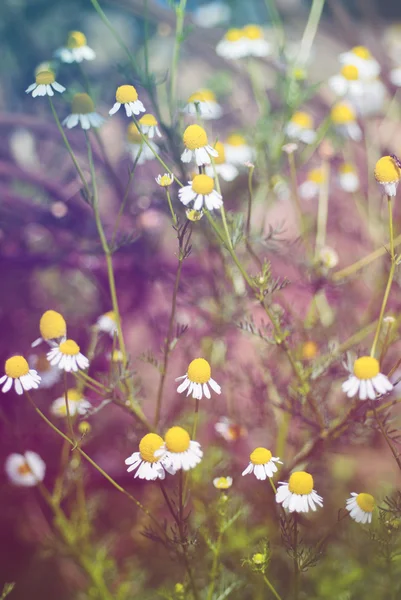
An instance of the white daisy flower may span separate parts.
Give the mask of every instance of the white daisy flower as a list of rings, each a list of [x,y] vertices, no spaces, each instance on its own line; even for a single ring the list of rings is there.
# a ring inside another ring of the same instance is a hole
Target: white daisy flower
[[[299,186],[299,193],[302,198],[307,199],[311,199],[319,195],[320,190],[322,186],[325,182],[325,171],[321,168],[313,168],[307,172],[306,180]]]
[[[203,358],[196,358],[189,365],[186,375],[176,378],[176,381],[184,380],[177,389],[178,394],[187,390],[187,397],[191,394],[194,399],[202,399],[203,393],[208,399],[212,398],[210,392],[208,384],[216,394],[221,394],[221,388],[214,379],[211,378],[211,368],[209,363]]]
[[[138,115],[142,112],[145,112],[145,109],[142,103],[138,98],[138,94],[136,88],[131,85],[122,85],[117,88],[116,95],[116,102],[112,108],[109,112],[109,115],[113,115],[120,109],[121,105],[124,105],[127,117],[130,117],[134,115]]]
[[[247,55],[247,42],[245,38],[243,30],[234,28],[228,30],[221,41],[217,44],[216,53],[220,56],[226,59],[233,60],[242,58]]]
[[[60,380],[61,376],[60,370],[56,367],[52,367],[47,360],[46,353],[42,353],[40,354],[33,354],[28,357],[28,362],[37,372],[41,379],[40,384],[40,388],[49,388],[56,384]]]
[[[355,360],[353,367],[353,374],[349,376],[348,380],[342,384],[342,390],[350,399],[358,394],[360,400],[366,400],[368,397],[371,401],[376,399],[377,394],[382,395],[392,390],[393,386],[389,380],[384,374],[380,373],[380,366],[378,360],[371,356],[363,356]]]
[[[190,96],[185,107],[184,106],[183,112],[195,117],[199,116],[206,120],[219,119],[222,115],[222,108],[217,101],[214,93],[208,89],[202,89]]]
[[[32,97],[41,96],[46,96],[44,95],[53,96],[55,91],[61,93],[62,93],[67,89],[55,81],[55,76],[52,71],[48,70],[49,71],[42,71],[37,73],[35,79],[35,83],[31,84],[25,91],[27,93],[32,93]]]
[[[363,46],[357,46],[346,52],[339,55],[339,60],[342,65],[352,65],[357,67],[360,79],[371,79],[377,77],[379,74],[381,69],[379,64],[372,56],[369,50]]]
[[[355,109],[360,116],[365,117],[382,113],[385,105],[387,93],[385,85],[378,79],[368,80],[363,82],[363,93],[359,95],[349,96]]]
[[[8,456],[5,462],[5,471],[9,479],[13,485],[30,487],[34,486],[43,481],[45,475],[46,467],[45,463],[39,455],[32,451],[27,451],[23,454],[12,453]]]
[[[155,451],[155,456],[159,456],[164,463],[166,469],[169,473],[174,474],[181,469],[187,471],[193,468],[201,462],[203,453],[198,442],[190,440],[190,436],[186,430],[178,426],[174,426],[167,431],[165,435],[164,443],[161,449]]]
[[[39,327],[41,336],[30,345],[34,348],[44,341],[46,341],[49,345],[53,346],[66,339],[67,329],[65,320],[61,314],[52,310],[47,310],[42,316],[40,320]]]
[[[238,166],[253,161],[255,157],[255,153],[254,149],[249,146],[246,141],[244,137],[238,134],[232,134],[228,136],[228,137],[224,145],[226,158],[227,162]]]
[[[398,67],[391,70],[389,75],[391,83],[397,87],[401,87],[401,67]]]
[[[69,413],[71,417],[77,415],[86,415],[93,405],[88,400],[84,398],[79,390],[75,388],[67,389],[67,397]],[[64,418],[67,417],[67,411],[65,399],[65,396],[61,396],[53,401],[50,408],[51,413],[55,416]]]
[[[59,49],[55,52],[55,56],[65,63],[79,63],[85,60],[95,60],[96,55],[93,49],[88,46],[86,37],[81,31],[71,31],[68,36],[67,42],[66,46]]]
[[[28,363],[24,357],[20,355],[15,355],[6,360],[5,365],[5,374],[0,379],[0,384],[4,384],[2,388],[2,392],[7,393],[12,387],[14,383],[15,392],[19,395],[23,394],[24,390],[28,391],[32,389],[38,389],[41,379],[36,370],[30,369]]]
[[[219,209],[223,204],[222,196],[214,189],[214,179],[208,175],[204,174],[198,174],[200,175],[195,175],[191,182],[190,180],[187,186],[180,188],[178,194],[180,200],[186,207],[190,202],[194,201],[193,209],[199,211],[202,209],[204,204],[208,210]]]
[[[174,182],[174,178],[172,174],[166,173],[164,175],[160,175],[160,173],[155,179],[156,182],[159,186],[164,187],[168,187]]]
[[[322,507],[323,505],[323,499],[313,488],[314,484],[312,475],[306,472],[300,471],[292,474],[289,479],[289,483],[279,482],[280,487],[278,487],[276,495],[276,502],[282,504],[283,508],[287,509],[291,512],[304,513],[309,512],[309,510],[316,511],[317,509],[316,505]]]
[[[59,369],[69,372],[73,371],[75,372],[80,369],[84,370],[88,368],[89,364],[89,360],[80,352],[80,348],[76,342],[70,339],[67,339],[51,350],[47,354],[47,358],[52,366],[57,365]]]
[[[337,104],[332,108],[330,116],[333,124],[338,133],[350,138],[354,141],[359,142],[362,138],[362,131],[357,122],[354,108],[349,103],[343,102]]]
[[[231,9],[227,4],[219,1],[215,1],[198,6],[193,13],[193,19],[196,25],[205,28],[212,28],[230,21]]]
[[[352,99],[356,96],[363,94],[363,83],[359,78],[359,72],[358,67],[352,64],[348,64],[343,66],[339,74],[332,76],[328,81],[328,85],[337,96],[343,96],[348,95]]]
[[[105,313],[99,317],[96,324],[98,329],[103,332],[108,333],[112,338],[117,332],[117,327],[116,316],[114,311],[110,311]]]
[[[224,181],[231,182],[238,176],[239,172],[236,166],[232,164],[227,163],[224,145],[220,142],[215,142],[214,149],[218,152],[218,156],[214,160],[214,165],[207,165],[205,168],[205,174],[211,177],[214,177],[214,172],[221,177]]]
[[[78,122],[83,130],[89,130],[91,127],[96,128],[100,127],[105,121],[105,119],[95,111],[94,103],[88,94],[84,93],[78,93],[73,96],[71,107],[71,113],[64,119],[62,124],[66,127],[70,129],[78,125]]]
[[[247,431],[246,428],[236,423],[227,417],[222,417],[214,426],[216,432],[223,437],[224,440],[228,442],[233,442],[247,435]]]
[[[375,507],[375,500],[373,496],[367,493],[351,493],[351,497],[346,501],[346,510],[349,511],[351,518],[357,522],[362,524],[371,523],[372,519],[372,514]]]
[[[398,184],[401,179],[401,170],[395,159],[391,156],[384,156],[377,161],[374,172],[376,181],[381,185],[386,195],[392,197],[396,196]]]
[[[151,139],[156,135],[159,137],[163,137],[158,127],[158,123],[155,117],[151,114],[145,114],[138,121],[143,134],[147,135]]]
[[[272,54],[272,45],[264,39],[263,29],[257,25],[249,24],[242,29],[243,37],[240,39],[243,47],[243,56],[247,57],[251,56],[260,57],[266,57]]]
[[[125,460],[125,464],[129,466],[127,470],[129,472],[135,471],[134,477],[136,478],[148,480],[165,479],[165,470],[160,456],[156,456],[156,451],[163,447],[163,439],[158,435],[154,433],[147,433],[141,440],[139,444],[139,452],[135,452]]]
[[[285,129],[286,134],[289,138],[301,141],[306,144],[312,144],[316,138],[316,133],[314,130],[314,122],[312,117],[307,112],[298,111],[293,114]]]
[[[228,489],[232,486],[233,480],[231,477],[227,476],[228,477],[218,477],[213,479],[213,486],[217,489],[222,490],[224,491]]]
[[[206,132],[202,127],[194,123],[186,128],[183,135],[183,141],[186,148],[182,154],[181,157],[182,162],[189,163],[194,157],[197,166],[202,166],[211,163],[211,156],[216,158],[217,152],[209,145]]]
[[[140,133],[135,123],[131,123],[128,127],[127,132],[127,149],[130,154],[133,161],[137,161],[137,165],[142,165],[147,162],[156,159],[151,147],[157,153],[158,151],[158,146],[151,140],[147,140],[151,148],[143,141]]]
[[[250,462],[246,469],[242,472],[242,476],[253,473],[258,480],[266,480],[267,477],[272,478],[278,469],[275,463],[283,463],[278,457],[273,457],[271,451],[263,447],[257,447],[250,455]]]
[[[360,187],[360,182],[358,174],[356,168],[350,163],[342,163],[339,168],[339,183],[341,188],[345,191],[349,193],[353,193],[357,191]]]

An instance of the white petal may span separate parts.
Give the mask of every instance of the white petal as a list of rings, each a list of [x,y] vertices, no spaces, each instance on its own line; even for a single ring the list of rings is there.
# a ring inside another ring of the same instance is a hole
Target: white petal
[[[113,115],[114,114],[120,109],[121,105],[121,103],[116,102],[110,111],[109,110],[109,115]]]

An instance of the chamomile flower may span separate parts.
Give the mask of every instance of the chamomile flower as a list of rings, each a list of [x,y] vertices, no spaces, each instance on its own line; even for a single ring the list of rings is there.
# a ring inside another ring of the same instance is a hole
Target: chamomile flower
[[[226,417],[222,417],[214,426],[216,432],[223,437],[224,440],[228,442],[234,442],[247,435],[247,431],[246,428]]]
[[[72,339],[68,339],[63,341],[56,347],[51,350],[47,353],[47,358],[52,366],[57,365],[59,369],[69,372],[73,371],[75,372],[80,369],[84,370],[88,368],[89,364],[89,360],[80,352],[80,348],[76,342]]]
[[[197,222],[198,221],[202,218],[204,213],[203,212],[202,210],[198,211],[193,209],[186,209],[186,215],[187,219],[193,222]]]
[[[165,479],[165,470],[160,456],[156,456],[155,454],[163,445],[163,439],[158,435],[154,433],[147,433],[141,440],[139,444],[139,452],[135,452],[125,460],[125,464],[128,465],[128,472],[136,471],[134,477],[136,478],[148,480]]]
[[[182,162],[189,163],[194,156],[197,166],[202,166],[211,163],[211,156],[216,158],[217,152],[209,145],[206,132],[202,127],[194,123],[186,128],[183,135],[183,141],[186,148],[182,154],[181,157]]]
[[[216,53],[220,56],[226,59],[233,60],[237,59],[242,58],[246,55],[246,41],[244,38],[244,33],[242,29],[233,28],[228,30],[221,41],[217,45],[216,49]]]
[[[226,157],[224,145],[220,142],[216,142],[214,146],[215,149],[218,153],[214,160],[214,165],[207,165],[205,169],[205,173],[211,177],[214,177],[214,170],[224,180],[228,182],[232,181],[237,177],[239,172],[236,166],[227,162]]]
[[[5,365],[5,374],[0,379],[0,384],[4,384],[2,388],[2,392],[7,393],[12,387],[14,383],[15,392],[19,395],[23,394],[24,390],[28,391],[32,389],[38,389],[41,379],[36,370],[30,369],[28,363],[24,357],[20,355],[15,355],[6,360]]]
[[[393,386],[389,380],[384,374],[380,373],[380,368],[379,361],[375,358],[371,356],[363,356],[355,360],[353,367],[353,373],[349,377],[342,385],[342,390],[350,399],[358,394],[360,400],[366,400],[368,397],[371,401],[376,399],[377,394],[382,395],[392,390]]]
[[[229,6],[221,1],[217,0],[198,6],[193,13],[193,20],[199,27],[206,28],[212,28],[229,21],[231,14],[231,10]]]
[[[380,81],[378,78],[363,82],[363,93],[359,95],[355,95],[351,98],[353,106],[359,115],[364,117],[382,113],[385,104],[387,92],[386,87],[381,80]]]
[[[318,253],[318,259],[322,266],[328,269],[332,269],[336,267],[339,261],[339,257],[337,252],[332,248],[328,246],[323,246]]]
[[[155,117],[151,114],[145,114],[138,121],[143,134],[147,135],[151,139],[156,135],[160,138],[162,136],[160,131],[158,127],[158,123]]]
[[[340,187],[345,191],[349,193],[353,193],[357,191],[360,187],[360,182],[357,170],[351,163],[344,163],[340,165],[338,172],[338,176]]]
[[[208,210],[219,209],[223,204],[222,196],[215,190],[214,179],[208,175],[204,174],[198,174],[200,175],[195,175],[191,182],[190,180],[187,186],[180,188],[178,193],[180,201],[186,206],[191,202],[194,201],[193,208],[195,210],[200,211],[204,204]]]
[[[8,456],[5,462],[5,471],[9,480],[15,485],[19,486],[32,487],[43,481],[45,475],[46,467],[45,463],[39,455],[32,451],[27,451],[23,454],[13,453]]]
[[[188,98],[186,106],[184,107],[183,112],[195,117],[199,115],[202,118],[206,120],[211,120],[220,118],[222,114],[222,108],[217,101],[214,93],[208,89],[201,89],[193,94]]]
[[[371,79],[377,77],[379,74],[381,69],[379,64],[372,56],[369,50],[363,46],[357,46],[346,52],[339,55],[339,60],[342,65],[352,65],[358,68],[359,77],[362,79]]]
[[[227,476],[228,477],[218,477],[213,479],[213,486],[217,489],[222,490],[224,491],[228,489],[232,486],[233,480],[231,477]]]
[[[67,389],[67,397],[69,413],[71,417],[77,415],[85,415],[92,407],[91,403],[83,397],[81,391],[75,388]],[[55,416],[64,418],[67,417],[67,411],[65,399],[64,395],[52,401],[50,409],[51,413]]]
[[[66,127],[70,129],[78,125],[78,122],[83,130],[89,130],[91,127],[96,128],[100,127],[105,121],[105,119],[95,111],[95,107],[93,102],[89,95],[85,93],[78,93],[73,96],[71,107],[71,113],[64,119],[62,124]]]
[[[326,182],[324,170],[321,168],[313,168],[307,172],[306,180],[300,185],[299,190],[300,196],[305,199],[312,199],[318,195],[322,186]]]
[[[374,172],[376,181],[383,187],[385,194],[391,197],[396,195],[398,185],[401,178],[401,170],[394,159],[390,156],[384,156],[377,161]]]
[[[260,57],[268,57],[272,52],[272,45],[264,39],[263,29],[257,25],[249,24],[242,29],[243,39],[242,37],[243,52],[243,56],[247,57],[251,56]]]
[[[31,84],[25,91],[27,93],[31,93],[32,97],[41,96],[46,96],[44,95],[53,96],[55,91],[61,93],[62,93],[67,89],[55,81],[55,76],[52,71],[48,70],[49,71],[42,71],[37,73],[35,77],[35,83]]]
[[[224,145],[226,158],[227,162],[236,165],[242,165],[248,162],[252,162],[255,157],[255,153],[253,148],[247,144],[246,140],[242,135],[236,134],[232,134],[228,136],[228,137]]]
[[[316,137],[316,133],[314,129],[314,121],[312,117],[307,112],[298,111],[293,114],[291,118],[286,127],[286,133],[289,138],[298,140],[303,142],[306,144],[311,144],[315,141]]]
[[[35,340],[30,346],[35,347],[43,341],[46,341],[49,345],[53,346],[66,339],[67,329],[65,320],[61,314],[52,310],[47,310],[41,317],[39,326],[41,337]]]
[[[250,462],[246,469],[242,472],[242,476],[253,473],[258,480],[266,480],[267,477],[272,478],[278,469],[275,463],[283,463],[278,457],[273,457],[271,451],[263,447],[257,447],[250,455]]]
[[[142,112],[145,112],[145,109],[142,103],[138,98],[138,94],[136,88],[131,85],[122,85],[117,88],[116,95],[116,102],[112,108],[109,112],[109,115],[113,115],[120,109],[121,105],[124,105],[127,117],[130,117],[134,115],[138,115]]]
[[[175,426],[167,431],[164,438],[164,443],[161,449],[155,451],[155,456],[160,457],[167,471],[172,474],[181,469],[187,471],[193,468],[202,461],[203,453],[198,442],[191,440],[187,431],[181,427]]]
[[[350,103],[342,102],[335,105],[332,109],[330,114],[332,122],[338,132],[343,135],[350,138],[354,141],[360,141],[362,137],[362,132],[356,120],[356,112]]]
[[[114,311],[108,311],[99,317],[96,324],[99,331],[107,333],[112,337],[117,333],[117,327],[116,316]]]
[[[144,142],[138,129],[135,123],[131,123],[128,127],[127,132],[127,149],[131,155],[133,162],[137,161],[137,165],[142,165],[148,161],[156,159],[151,147],[156,153],[159,149],[151,139],[148,142],[151,148]]]
[[[317,356],[319,349],[317,343],[312,340],[308,340],[302,344],[301,353],[301,358],[308,361],[312,360]]]
[[[283,508],[287,509],[291,512],[304,513],[309,512],[309,510],[316,511],[317,509],[316,505],[322,507],[323,505],[323,498],[313,489],[314,483],[312,475],[303,471],[299,471],[292,474],[289,479],[289,483],[283,482],[279,482],[280,487],[278,487],[276,497],[276,502],[282,504]]]
[[[162,187],[168,187],[174,182],[174,178],[172,174],[166,173],[164,175],[160,175],[160,173],[155,179],[157,184]]]
[[[346,501],[346,510],[350,512],[350,517],[358,523],[364,524],[368,523],[370,524],[372,520],[372,514],[375,507],[375,500],[373,496],[367,493],[351,493],[351,497]]]
[[[79,63],[85,60],[95,60],[96,55],[93,49],[88,46],[86,37],[81,31],[71,31],[68,36],[66,46],[59,49],[55,52],[55,56],[65,63]]]
[[[221,392],[221,388],[214,379],[211,378],[211,368],[209,363],[203,358],[196,358],[189,364],[187,372],[184,376],[176,378],[176,381],[184,380],[177,389],[178,394],[187,390],[187,395],[188,397],[191,393],[193,398],[202,400],[203,394],[210,399],[211,397],[209,385],[215,393],[220,394]]]
[[[39,354],[33,354],[28,357],[28,362],[37,372],[41,379],[40,384],[41,388],[49,388],[56,384],[60,380],[61,376],[60,370],[56,367],[52,367],[47,360],[46,353],[41,353]]]
[[[343,96],[347,95],[351,98],[363,94],[363,83],[359,78],[359,72],[358,67],[353,64],[345,64],[342,68],[339,74],[333,76],[328,80],[328,85],[337,96]]]

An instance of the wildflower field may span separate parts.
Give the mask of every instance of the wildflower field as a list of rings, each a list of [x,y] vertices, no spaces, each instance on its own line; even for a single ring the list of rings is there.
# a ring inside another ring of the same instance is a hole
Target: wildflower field
[[[401,450],[399,396],[400,378],[401,188],[401,8],[394,6],[393,18],[373,2],[275,0],[192,2],[185,0],[81,0],[53,3],[6,0],[0,11],[2,74],[0,93],[1,154],[0,159],[0,425],[1,429],[0,600],[159,600],[399,600],[401,596]]]

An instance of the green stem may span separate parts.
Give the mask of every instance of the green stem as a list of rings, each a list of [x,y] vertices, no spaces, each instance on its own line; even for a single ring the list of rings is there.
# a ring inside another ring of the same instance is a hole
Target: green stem
[[[318,205],[317,230],[315,248],[315,258],[318,259],[319,252],[325,243],[327,226],[328,212],[328,195],[329,173],[329,164],[325,161],[321,167],[323,179],[323,182],[320,188]]]
[[[207,600],[212,600],[215,587],[218,570],[223,534],[222,528],[220,527],[215,549],[210,577],[210,582],[207,596]]]
[[[293,555],[294,580],[294,589],[293,600],[298,600],[299,592],[299,576],[298,553],[298,526],[297,513],[293,513],[294,525]]]
[[[128,181],[120,207],[117,216],[114,228],[111,239],[111,243],[110,245],[112,249],[115,243],[116,235],[117,235],[121,218],[126,206],[126,203],[128,199],[129,191],[131,183],[133,177],[141,155],[143,147],[143,143],[141,143],[139,151],[136,157],[132,168],[130,172]]]
[[[176,98],[177,76],[177,69],[178,65],[180,48],[182,43],[185,13],[187,0],[180,0],[179,4],[176,8],[176,27],[174,47],[173,52],[169,91],[170,109],[170,113],[171,121],[173,121]]]
[[[299,54],[297,62],[300,65],[305,65],[309,58],[313,42],[315,38],[325,2],[325,0],[313,0],[307,23],[302,37]]]
[[[274,587],[265,575],[264,574],[263,579],[269,589],[275,597],[278,600],[282,600],[281,596],[278,593]]]
[[[292,191],[292,198],[293,198],[298,218],[300,224],[301,236],[304,242],[306,249],[310,256],[312,256],[313,252],[308,238],[306,225],[299,195],[298,185],[297,180],[297,176],[294,153],[290,152],[288,155],[288,159],[290,170],[291,183]]]
[[[375,401],[372,401],[372,407],[375,418],[381,432],[401,472],[401,461],[400,456],[394,447],[385,429],[381,420],[380,420],[376,410]]]
[[[67,373],[68,372],[64,371],[64,379],[63,377],[64,385],[64,395],[66,410],[67,420],[69,433],[71,438],[75,441],[75,437],[70,413],[68,397],[67,378]]]
[[[166,187],[166,191],[167,199],[169,207],[171,213],[174,226],[177,226],[178,224],[177,216],[176,215],[173,208],[170,193],[168,187]]]

